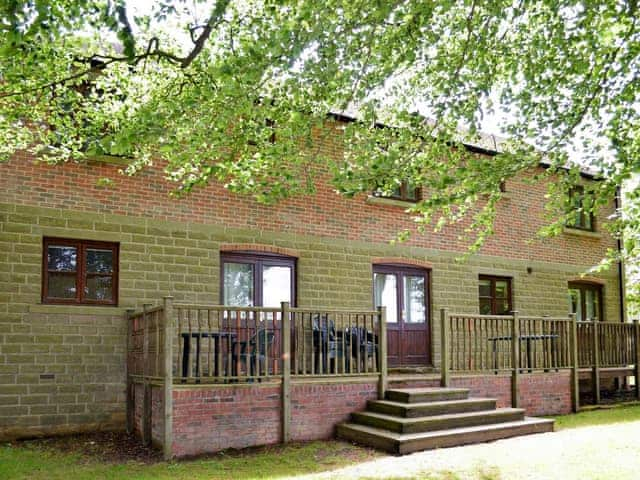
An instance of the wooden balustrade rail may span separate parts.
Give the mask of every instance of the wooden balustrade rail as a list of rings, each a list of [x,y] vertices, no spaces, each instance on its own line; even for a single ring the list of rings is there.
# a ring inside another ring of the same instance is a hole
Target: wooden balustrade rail
[[[510,372],[512,376],[512,404],[518,406],[518,377],[521,372],[572,370],[572,393],[574,410],[578,410],[578,372],[580,368],[592,370],[592,382],[595,400],[599,402],[601,368],[629,368],[633,365],[636,378],[636,393],[640,399],[640,328],[640,323],[576,322],[573,314],[565,318],[519,316],[516,311],[511,315],[498,316],[469,314],[450,314],[445,308],[441,312],[441,385],[449,386],[451,373]]]

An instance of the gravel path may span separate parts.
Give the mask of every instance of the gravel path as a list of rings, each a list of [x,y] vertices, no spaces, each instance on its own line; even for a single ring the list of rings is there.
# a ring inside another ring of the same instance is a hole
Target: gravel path
[[[601,479],[640,479],[640,422],[629,422],[609,425],[579,428],[552,433],[538,434],[471,446],[421,452],[401,457],[388,457],[326,473],[304,477],[309,479],[396,478],[447,479],[501,480],[540,479],[576,480]]]

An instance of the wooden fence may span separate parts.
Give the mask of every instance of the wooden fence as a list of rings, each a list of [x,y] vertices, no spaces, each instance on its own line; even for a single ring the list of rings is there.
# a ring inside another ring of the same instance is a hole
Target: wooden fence
[[[600,400],[600,376],[604,368],[629,368],[633,366],[636,379],[636,395],[640,398],[640,325],[637,321],[633,323],[591,322],[576,322],[572,314],[565,318],[542,317],[520,317],[516,311],[513,315],[496,316],[486,315],[450,314],[445,308],[441,313],[441,382],[443,386],[449,385],[451,373],[511,372],[512,378],[512,404],[518,406],[518,376],[524,372],[572,370],[572,395],[574,411],[579,408],[578,378],[580,369],[591,369],[594,398],[597,404]]]
[[[282,386],[283,442],[289,439],[290,411],[290,383],[292,377],[331,377],[372,376],[377,378],[380,395],[384,395],[387,381],[385,308],[368,311],[348,311],[293,308],[283,302],[280,308],[250,307],[174,303],[172,297],[165,297],[162,306],[145,305],[142,311],[127,311],[127,429],[134,430],[134,412],[136,385],[143,385],[142,416],[142,437],[145,444],[151,444],[152,387],[163,387],[164,434],[163,442],[165,458],[171,458],[172,430],[172,390],[175,385],[204,384],[233,384],[279,380]]]

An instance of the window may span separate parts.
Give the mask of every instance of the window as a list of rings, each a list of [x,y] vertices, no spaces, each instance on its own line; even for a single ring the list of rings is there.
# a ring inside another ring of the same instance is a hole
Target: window
[[[252,306],[279,307],[281,302],[285,301],[295,305],[295,258],[275,255],[249,253],[230,253],[221,255],[222,303],[229,306]]]
[[[401,184],[388,194],[383,192],[380,188],[374,191],[374,196],[409,202],[415,202],[420,200],[421,192],[420,188],[415,187],[411,185],[408,182],[404,181]]]
[[[584,187],[580,186],[577,186],[570,191],[569,198],[569,216],[567,222],[567,227],[591,231],[595,231],[595,223],[593,214],[590,210],[590,199],[585,196]]]
[[[52,238],[44,238],[42,303],[117,305],[118,281],[118,244],[102,242]]]
[[[602,288],[600,285],[586,282],[569,282],[568,289],[569,308],[571,313],[575,313],[577,321],[600,321],[603,319],[602,310]]]
[[[500,277],[484,275],[480,275],[479,280],[479,306],[480,314],[493,315],[509,315],[513,309],[512,302],[512,298],[511,279],[506,277]]]

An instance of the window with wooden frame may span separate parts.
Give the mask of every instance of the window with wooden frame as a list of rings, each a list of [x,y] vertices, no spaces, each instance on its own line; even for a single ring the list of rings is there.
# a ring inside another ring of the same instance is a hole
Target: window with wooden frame
[[[569,282],[568,287],[568,293],[570,313],[576,314],[576,320],[581,321],[603,321],[602,286],[596,283],[584,282]]]
[[[593,213],[590,210],[590,200],[585,196],[584,187],[582,186],[577,186],[572,188],[569,194],[568,217],[566,227],[590,231],[595,231],[595,221]]]
[[[281,302],[285,301],[295,306],[295,271],[296,259],[292,257],[250,252],[234,252],[221,254],[221,300],[224,305],[235,306],[250,306],[279,307]]]
[[[376,189],[373,193],[374,196],[396,200],[410,202],[416,202],[420,200],[421,196],[421,189],[417,187],[412,186],[409,182],[403,181],[399,186],[389,193],[384,192],[380,189]]]
[[[507,315],[511,313],[513,309],[512,300],[512,293],[511,278],[486,275],[479,275],[479,308],[480,314],[487,315]]]
[[[118,287],[118,261],[119,245],[116,243],[45,237],[43,244],[42,302],[52,304],[79,304],[102,305],[117,305]]]

